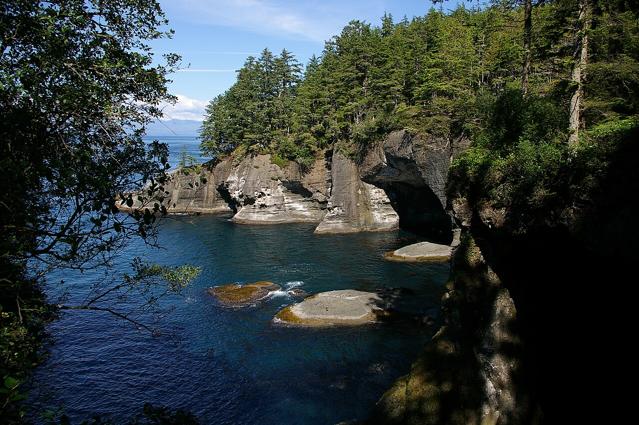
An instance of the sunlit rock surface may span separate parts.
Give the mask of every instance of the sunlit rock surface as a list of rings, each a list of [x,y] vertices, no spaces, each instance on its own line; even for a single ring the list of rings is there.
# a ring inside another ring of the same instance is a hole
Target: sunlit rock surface
[[[376,322],[378,315],[384,311],[380,306],[383,301],[377,294],[373,293],[354,290],[337,290],[316,294],[295,305],[289,306],[278,312],[274,319],[275,323],[281,323],[292,326],[313,327],[342,326],[362,325]]]
[[[315,231],[315,233],[349,233],[363,231],[380,231],[397,229],[399,225],[399,217],[391,205],[390,201],[383,190],[372,185],[362,182],[359,177],[357,164],[338,152],[333,155],[331,167],[332,187],[326,215]]]
[[[393,251],[387,252],[384,256],[385,259],[390,261],[407,262],[445,262],[450,260],[453,248],[447,245],[443,245],[427,242],[422,242],[410,245],[409,245]]]

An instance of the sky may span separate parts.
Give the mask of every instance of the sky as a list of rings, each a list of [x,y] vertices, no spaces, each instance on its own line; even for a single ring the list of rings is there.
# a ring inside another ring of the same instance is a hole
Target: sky
[[[227,90],[235,82],[236,72],[250,55],[257,56],[265,47],[278,54],[284,47],[293,53],[304,65],[313,54],[320,55],[325,41],[338,34],[349,21],[356,19],[378,24],[385,12],[391,13],[396,21],[425,14],[433,4],[428,0],[216,0],[159,0],[175,33],[172,39],[157,40],[152,46],[156,54],[177,53],[182,56],[182,63],[179,71],[171,75],[170,92],[178,97],[177,105],[164,105],[165,120],[202,120],[205,106],[211,99]],[[460,0],[448,0],[443,5],[444,10],[453,9]]]

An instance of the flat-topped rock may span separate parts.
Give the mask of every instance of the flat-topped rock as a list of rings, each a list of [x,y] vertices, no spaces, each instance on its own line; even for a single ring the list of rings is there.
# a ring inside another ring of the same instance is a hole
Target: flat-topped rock
[[[278,312],[274,319],[275,322],[282,323],[293,326],[312,327],[343,326],[362,325],[376,322],[378,314],[384,311],[378,306],[382,301],[378,294],[354,290],[338,290],[316,294],[295,305],[289,306]]]
[[[385,253],[384,258],[391,261],[410,262],[445,262],[450,260],[453,248],[451,246],[436,244],[428,242],[421,242],[415,244],[409,245],[396,250]]]
[[[271,291],[276,291],[282,289],[279,285],[266,281],[260,281],[258,282],[240,285],[241,284],[230,284],[213,287],[208,289],[208,293],[216,298],[221,304],[228,306],[236,306],[236,307],[249,305],[259,301],[267,297]]]

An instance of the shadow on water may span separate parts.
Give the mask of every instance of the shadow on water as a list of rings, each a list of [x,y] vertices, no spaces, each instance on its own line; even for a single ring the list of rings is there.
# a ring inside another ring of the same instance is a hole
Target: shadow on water
[[[540,225],[524,234],[517,235],[489,228],[475,215],[472,224],[473,239],[478,247],[476,258],[466,258],[464,252],[456,253],[454,265],[454,289],[443,305],[444,325],[409,373],[399,380],[385,396],[368,423],[399,424],[512,424],[565,423],[621,423],[630,405],[630,394],[620,390],[620,382],[626,382],[633,369],[633,350],[629,349],[634,297],[629,297],[628,282],[634,281],[639,236],[633,220],[639,208],[636,196],[628,197],[628,193],[639,193],[638,145],[634,139],[610,159],[607,169],[587,196],[588,203],[573,210],[572,225],[569,230],[560,223]],[[482,418],[483,406],[497,406],[500,413]],[[488,376],[493,387],[486,386]],[[460,249],[469,248],[463,242]]]

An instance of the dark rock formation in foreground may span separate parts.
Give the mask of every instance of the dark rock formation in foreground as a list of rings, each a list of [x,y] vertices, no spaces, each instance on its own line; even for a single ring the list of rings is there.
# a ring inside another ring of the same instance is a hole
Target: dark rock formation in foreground
[[[407,375],[396,381],[380,400],[368,424],[460,424],[620,423],[629,403],[622,391],[614,391],[632,367],[628,338],[634,309],[631,303],[634,297],[623,297],[623,288],[633,280],[639,236],[631,217],[636,217],[639,206],[636,197],[627,194],[639,192],[637,174],[638,144],[628,142],[611,160],[607,173],[602,173],[594,189],[576,202],[562,200],[556,214],[543,214],[543,220],[522,222],[516,205],[508,207],[485,199],[480,202],[452,193],[447,201],[452,207],[455,220],[463,229],[461,243],[453,254],[451,280],[443,297],[442,310],[444,324]],[[611,390],[613,401],[606,395]]]

